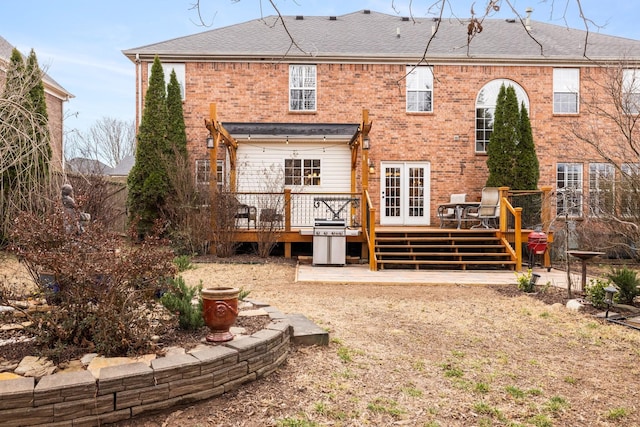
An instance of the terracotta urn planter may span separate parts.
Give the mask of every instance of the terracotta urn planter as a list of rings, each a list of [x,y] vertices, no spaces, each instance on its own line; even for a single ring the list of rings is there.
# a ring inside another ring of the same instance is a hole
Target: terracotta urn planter
[[[202,290],[203,310],[203,314],[205,325],[209,328],[211,333],[207,335],[206,341],[216,343],[229,341],[233,339],[233,335],[229,331],[230,327],[234,324],[238,315],[238,298],[240,291],[238,288],[226,287],[219,287],[215,288],[207,288]]]

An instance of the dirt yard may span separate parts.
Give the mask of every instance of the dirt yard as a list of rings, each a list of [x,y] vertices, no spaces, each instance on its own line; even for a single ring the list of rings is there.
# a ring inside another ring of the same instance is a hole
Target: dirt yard
[[[197,284],[201,279],[205,286],[235,285],[251,291],[249,298],[266,302],[286,313],[302,313],[330,332],[329,347],[294,347],[287,362],[274,374],[221,397],[120,423],[117,426],[363,426],[636,426],[640,425],[640,331],[604,322],[586,313],[571,312],[562,307],[553,307],[534,297],[496,287],[295,283],[295,266],[285,263],[249,264],[202,264],[181,274],[188,283]]]

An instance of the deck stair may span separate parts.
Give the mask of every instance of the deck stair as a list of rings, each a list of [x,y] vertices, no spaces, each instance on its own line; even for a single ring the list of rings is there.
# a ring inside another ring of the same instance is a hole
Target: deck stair
[[[441,229],[427,228],[405,229],[399,228],[395,230],[390,227],[384,230],[376,230],[375,253],[379,269],[401,268],[406,269],[445,269],[468,270],[496,270],[515,269],[516,263],[511,258],[508,252],[496,234],[496,230],[486,229]]]

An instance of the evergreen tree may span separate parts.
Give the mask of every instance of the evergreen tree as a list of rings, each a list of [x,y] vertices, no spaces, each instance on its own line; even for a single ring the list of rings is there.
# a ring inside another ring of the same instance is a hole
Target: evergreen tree
[[[170,146],[177,155],[182,155],[185,159],[187,156],[187,144],[186,127],[184,119],[182,99],[181,88],[176,75],[175,70],[172,69],[167,90],[168,130],[168,139]]]
[[[152,66],[141,120],[137,137],[136,160],[128,179],[128,201],[129,211],[132,219],[137,221],[138,233],[141,236],[148,234],[156,219],[162,218],[166,200],[171,188],[167,169],[165,155],[170,149],[167,141],[168,131],[168,119],[165,82],[163,68],[157,55]]]
[[[496,104],[493,128],[487,149],[487,164],[489,171],[489,176],[486,185],[492,187],[507,186],[513,188],[516,181],[518,158],[518,146],[520,139],[520,117],[517,98],[515,90],[511,85],[507,87],[503,84],[500,89]]]
[[[519,190],[532,190],[537,189],[539,177],[539,162],[536,153],[535,145],[533,139],[531,125],[526,107],[523,101],[520,110],[520,140],[518,145],[516,178],[513,184],[513,188]]]
[[[49,168],[49,164],[51,160],[52,152],[50,141],[50,135],[48,125],[48,116],[44,86],[42,79],[43,74],[38,64],[37,58],[34,50],[32,49],[27,59],[26,70],[26,78],[29,79],[28,86],[30,88],[28,98],[29,108],[32,113],[37,124],[34,129],[34,139],[41,148],[38,164],[39,172],[46,176]]]

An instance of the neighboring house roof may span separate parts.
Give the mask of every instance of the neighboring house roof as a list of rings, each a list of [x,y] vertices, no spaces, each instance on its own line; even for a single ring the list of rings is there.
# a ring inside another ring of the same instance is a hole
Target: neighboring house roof
[[[103,163],[98,160],[91,159],[85,158],[74,158],[67,161],[65,165],[67,172],[78,173],[85,175],[108,175],[112,168]]]
[[[276,15],[123,51],[134,62],[137,55],[144,59],[152,59],[157,53],[164,61],[192,59],[239,59],[272,60],[297,58],[315,62],[347,60],[374,61],[415,61],[422,58],[433,31],[437,30],[435,37],[429,42],[427,59],[431,61],[446,60],[480,61],[489,59],[511,63],[521,61],[587,61],[586,57],[597,60],[618,60],[622,58],[640,60],[640,41],[589,32],[584,31],[536,21],[530,21],[530,36],[519,20],[484,19],[482,32],[474,36],[467,49],[467,20],[445,19],[440,22],[430,18],[407,18],[364,10],[339,16],[283,16],[286,30]],[[293,45],[287,31],[297,44]],[[585,58],[585,41],[587,45]]]
[[[111,176],[127,176],[135,163],[135,157],[132,155],[124,157],[115,167],[109,169],[111,170],[106,173]]]
[[[42,79],[45,86],[45,90],[47,90],[52,94],[63,100],[75,97],[45,72]],[[0,71],[4,72],[8,63],[9,63],[14,46],[10,44],[7,40],[0,36]],[[21,54],[26,58],[24,53]]]

